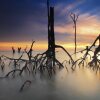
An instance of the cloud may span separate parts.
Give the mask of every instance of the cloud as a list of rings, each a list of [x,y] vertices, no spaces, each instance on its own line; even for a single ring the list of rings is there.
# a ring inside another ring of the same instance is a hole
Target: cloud
[[[93,35],[95,35],[99,34],[100,30],[100,19],[99,21],[98,16],[94,15],[90,15],[89,13],[84,13],[86,14],[81,14],[78,19],[77,24],[77,34]],[[62,24],[57,26],[55,26],[55,32],[64,34],[67,33],[73,34],[74,32],[73,22],[71,20],[70,23],[66,24]]]
[[[71,12],[84,2],[84,0],[75,0],[75,1],[69,4],[70,3],[58,3],[55,7],[55,11],[60,13],[59,14],[59,15],[63,15],[62,16]]]
[[[40,0],[34,1],[36,0],[30,0],[30,2],[26,0],[24,2],[20,1],[13,2],[15,1],[11,0],[10,0],[9,5],[7,0],[6,0],[7,2],[2,1],[0,4],[1,5],[0,8],[1,13],[0,18],[0,41],[3,42],[10,42],[25,41],[25,42],[33,40],[40,41],[40,42],[43,41],[46,43],[47,43],[47,14],[46,3],[44,0]],[[98,35],[100,31],[100,22],[98,16],[100,16],[99,10],[100,9],[99,5],[100,4],[95,1],[99,1],[100,2],[99,0],[93,1],[95,0],[58,0],[53,2],[55,2],[55,27],[56,43],[58,43],[62,45],[70,45],[74,44],[74,30],[73,23],[69,15],[71,11],[77,14],[80,14],[78,19],[77,26],[77,42],[79,45],[84,44],[92,43],[93,41]],[[98,7],[97,5],[98,3]]]
[[[92,14],[89,12],[85,13],[81,13],[79,16],[77,23],[77,42],[78,46],[82,46],[82,45],[84,46],[92,44],[95,39],[99,34],[100,30],[100,21],[98,15],[94,14]],[[64,22],[66,23],[61,23],[57,25],[56,23],[55,30],[56,34],[59,34],[56,39],[62,41],[61,45],[62,43],[62,45],[66,43],[66,44],[68,43],[72,43],[74,47],[74,29],[73,20],[72,22],[71,18],[67,19],[70,21],[68,23]],[[78,12],[74,12],[76,13],[80,13],[80,11]],[[60,43],[59,41],[58,43]]]

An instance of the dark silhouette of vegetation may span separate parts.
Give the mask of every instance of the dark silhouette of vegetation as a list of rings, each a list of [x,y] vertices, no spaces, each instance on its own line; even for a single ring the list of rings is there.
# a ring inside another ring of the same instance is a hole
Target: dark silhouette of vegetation
[[[18,53],[22,52],[21,51],[21,47],[18,47]]]
[[[76,60],[72,66],[72,69],[76,69],[75,68],[74,66],[76,65],[77,62],[80,67],[80,65],[85,66],[85,62],[87,67],[88,64],[89,68],[93,68],[91,69],[96,70],[96,72],[100,70],[100,59],[99,58],[100,54],[99,56],[100,48],[100,34],[95,40],[91,46],[90,47],[88,46],[87,45],[86,49],[82,50],[76,53],[80,53],[81,51],[81,53],[85,52],[84,56]],[[90,61],[88,63],[87,65],[86,60],[88,57],[89,55]],[[99,41],[99,45],[97,46],[96,47],[96,42]],[[93,58],[90,53],[91,51],[93,54]],[[93,50],[92,50],[95,46],[96,48]]]
[[[71,13],[70,16],[74,24],[75,34],[75,53],[76,55],[77,43],[77,37],[76,39],[77,35],[76,37],[77,29],[77,24],[78,16],[80,16],[73,13]]]
[[[30,80],[26,80],[22,86],[21,87],[19,91],[20,92],[22,92],[24,90],[25,86],[29,86],[28,87],[30,86],[32,82]]]
[[[13,54],[15,54],[15,50],[13,46],[12,49]]]
[[[5,65],[6,60],[10,62],[9,63],[8,66],[11,67],[11,66],[13,67],[4,77],[0,77],[0,79],[2,79],[6,78],[11,77],[15,78],[15,76],[23,76],[25,72],[26,74],[28,71],[28,75],[33,74],[31,75],[38,73],[36,72],[40,72],[42,76],[45,72],[49,73],[47,74],[49,77],[50,78],[56,73],[56,69],[60,69],[65,67],[68,73],[67,63],[68,64],[72,65],[71,68],[74,71],[76,67],[77,63],[79,67],[82,66],[84,67],[85,65],[94,70],[97,72],[98,71],[100,71],[100,59],[98,57],[100,56],[99,51],[100,53],[100,35],[99,35],[91,46],[86,46],[86,48],[80,51],[76,52],[76,23],[78,18],[79,17],[72,13],[70,15],[74,23],[75,29],[75,53],[71,55],[64,47],[55,43],[54,25],[54,7],[51,7],[49,4],[49,0],[47,0],[47,4],[48,18],[48,48],[45,52],[41,53],[39,53],[33,56],[33,46],[35,42],[36,41],[32,41],[32,43],[29,50],[27,50],[27,47],[25,48],[23,52],[21,52],[21,48],[22,47],[18,48],[18,53],[21,53],[21,56],[18,58],[14,58],[14,56],[12,57],[8,57],[4,55],[0,56],[0,63],[1,71],[4,71]],[[59,48],[63,50],[66,54],[68,57],[68,59],[66,59],[62,62],[59,61],[56,56],[56,47],[57,49]],[[22,92],[27,85],[28,84],[30,86],[32,82],[30,80],[26,80],[22,85],[19,91]],[[80,58],[74,61],[72,56],[77,54],[80,53],[84,53],[83,57]],[[13,46],[12,49],[12,53],[15,54],[15,50]],[[96,43],[99,39],[99,45],[97,47],[96,46]],[[24,58],[23,55],[26,54],[28,58],[29,59]],[[87,58],[89,58],[90,57],[89,63],[88,61],[87,63]],[[93,58],[90,53],[91,51],[93,54]],[[93,46],[94,47],[97,49],[93,50]],[[21,65],[23,66],[20,66]]]
[[[56,45],[55,42],[54,25],[54,7],[50,7],[49,4],[49,0],[47,0],[47,4],[48,18],[48,48],[44,53],[38,54],[34,56],[33,56],[32,52],[33,54],[33,44],[36,42],[34,41],[33,40],[31,46],[29,50],[27,50],[27,46],[24,50],[19,58],[12,58],[11,56],[11,58],[4,55],[3,54],[0,58],[0,62],[2,70],[3,70],[5,65],[4,62],[5,60],[9,60],[9,66],[8,64],[9,68],[13,63],[13,67],[14,66],[12,70],[7,73],[4,77],[0,77],[0,79],[6,78],[9,77],[13,77],[13,78],[17,75],[22,76],[25,71],[26,74],[26,70],[29,74],[29,75],[34,73],[35,75],[37,72],[38,71],[42,74],[46,72],[48,72],[48,75],[50,79],[52,75],[56,73],[56,69],[58,68],[59,69],[64,68],[64,66],[63,64],[68,63],[64,61],[62,62],[60,62],[56,57],[56,53],[55,49],[58,48],[60,48],[65,51],[65,52],[68,56],[70,61],[70,65],[72,63],[73,65],[74,61],[73,58],[71,56],[65,48],[59,45]],[[26,80],[22,86],[21,85],[20,91],[24,91],[23,90],[27,83],[31,84],[31,81],[27,80],[27,82]],[[24,59],[23,56],[25,54],[27,54],[28,58],[29,59]],[[15,50],[13,46],[12,49],[12,53],[15,54]],[[19,48],[18,46],[18,53],[21,53],[21,47]],[[65,68],[66,68],[68,72],[68,70],[67,65]],[[19,65],[23,64],[23,67]]]

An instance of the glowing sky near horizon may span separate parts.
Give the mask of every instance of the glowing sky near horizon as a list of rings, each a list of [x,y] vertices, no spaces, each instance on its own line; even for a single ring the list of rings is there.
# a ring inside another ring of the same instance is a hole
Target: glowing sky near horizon
[[[36,46],[34,47],[38,50],[47,48],[47,17],[46,0],[0,0],[0,50],[3,50],[10,49],[12,45],[13,46],[17,47],[22,46],[22,48],[24,48],[28,45],[29,46],[30,45],[32,40],[35,40],[36,42]],[[91,44],[94,40],[99,34],[100,30],[100,6],[100,0],[55,0],[51,0],[51,5],[55,6],[55,31],[56,43],[60,44],[67,48],[71,48],[74,47],[74,32],[73,23],[70,17],[70,13],[72,12],[79,15],[78,21],[77,24],[77,38],[78,48],[80,47],[84,47],[87,45]]]

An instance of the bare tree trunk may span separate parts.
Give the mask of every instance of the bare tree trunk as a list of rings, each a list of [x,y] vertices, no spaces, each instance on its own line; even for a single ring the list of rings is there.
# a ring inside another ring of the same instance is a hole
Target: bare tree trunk
[[[77,28],[76,27],[76,22],[75,24],[75,53],[76,55],[76,50],[77,46],[76,41],[77,43],[76,36],[77,38],[76,33]]]
[[[75,34],[75,42],[74,40],[75,44],[75,56],[76,54],[77,49],[76,51],[77,48],[77,41],[76,37],[77,37],[76,35],[77,31],[77,23],[78,15],[77,15],[73,13],[71,13],[70,16],[74,24]]]
[[[51,61],[53,62],[53,67],[55,64],[55,42],[54,29],[54,7],[49,7],[49,0],[47,0],[47,4],[48,18],[48,54],[47,52],[48,61]],[[53,60],[51,60],[51,59],[52,59]]]

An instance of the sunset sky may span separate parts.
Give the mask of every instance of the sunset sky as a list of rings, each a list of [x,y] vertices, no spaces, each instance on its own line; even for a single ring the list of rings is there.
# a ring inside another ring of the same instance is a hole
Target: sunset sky
[[[35,40],[36,41],[35,45],[35,49],[39,50],[41,49],[45,49],[47,46],[47,15],[46,0],[0,0],[0,50],[6,50],[11,49],[11,46],[15,46],[16,47],[20,46],[24,48],[27,46],[25,45],[29,46],[32,40]],[[74,45],[74,32],[73,23],[70,17],[70,13],[72,12],[78,15],[79,15],[78,21],[77,24],[77,41],[78,47],[85,47],[86,45],[90,45],[98,35],[100,31],[100,0],[51,0],[51,5],[55,7],[55,31],[56,43],[60,44],[67,48],[72,48]]]

